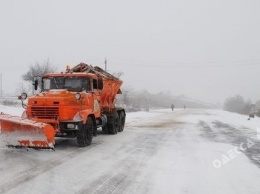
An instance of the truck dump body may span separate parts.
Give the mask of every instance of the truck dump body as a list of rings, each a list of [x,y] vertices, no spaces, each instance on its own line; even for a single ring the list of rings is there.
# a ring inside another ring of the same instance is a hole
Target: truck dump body
[[[121,80],[97,66],[93,67],[83,63],[81,63],[71,69],[70,71],[73,72],[80,72],[91,73],[95,74],[98,78],[98,80],[102,80],[102,83],[103,87],[101,91],[101,107],[104,109],[111,109],[115,107],[115,99],[117,94],[120,93],[121,93],[120,88],[123,82]]]
[[[114,107],[114,104],[116,96],[120,91],[120,87],[122,83],[120,80],[109,80],[105,78],[104,77],[103,82],[104,86],[101,93],[101,106],[104,108],[110,108],[110,109]]]

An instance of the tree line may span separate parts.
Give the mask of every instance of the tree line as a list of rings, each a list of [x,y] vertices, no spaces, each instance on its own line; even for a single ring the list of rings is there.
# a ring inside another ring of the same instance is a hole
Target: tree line
[[[225,100],[223,109],[230,112],[233,112],[241,114],[247,115],[253,110],[251,109],[255,109],[255,114],[258,116],[260,116],[260,100],[259,100],[254,104],[250,101],[252,100],[245,100],[242,96],[238,95],[232,97],[230,97]]]

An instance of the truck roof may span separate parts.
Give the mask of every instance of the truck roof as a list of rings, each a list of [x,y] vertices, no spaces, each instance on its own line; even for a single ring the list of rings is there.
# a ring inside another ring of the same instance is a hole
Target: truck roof
[[[96,75],[92,73],[76,72],[66,73],[60,72],[62,73],[49,73],[42,76],[45,77],[73,77],[71,76],[76,77],[88,77],[96,79],[98,78],[97,75]]]

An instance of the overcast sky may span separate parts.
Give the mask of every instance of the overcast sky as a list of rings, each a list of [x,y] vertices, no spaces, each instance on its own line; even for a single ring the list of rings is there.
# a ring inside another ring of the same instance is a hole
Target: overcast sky
[[[64,70],[67,64],[75,65],[81,62],[95,65],[104,66],[104,57],[108,58],[108,68],[111,72],[120,71],[124,73],[123,77],[124,85],[139,90],[145,89],[150,92],[155,93],[162,91],[169,92],[173,95],[179,95],[183,94],[196,99],[208,102],[222,102],[228,97],[238,94],[253,101],[260,99],[260,10],[260,0],[254,0],[108,0],[10,0],[6,1],[0,0],[0,56],[3,91],[7,93],[15,93],[21,79],[21,75],[27,72],[29,66],[37,62],[41,63],[49,59],[53,64],[58,66],[59,71]]]

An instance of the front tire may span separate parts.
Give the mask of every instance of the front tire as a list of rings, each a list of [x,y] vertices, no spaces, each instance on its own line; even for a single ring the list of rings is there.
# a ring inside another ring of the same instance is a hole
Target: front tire
[[[124,130],[125,122],[125,114],[122,110],[119,115],[119,130],[117,131],[122,132]]]
[[[85,147],[91,145],[93,137],[94,126],[92,118],[89,117],[87,120],[86,125],[85,123],[79,131],[77,135],[77,142],[79,147]]]

